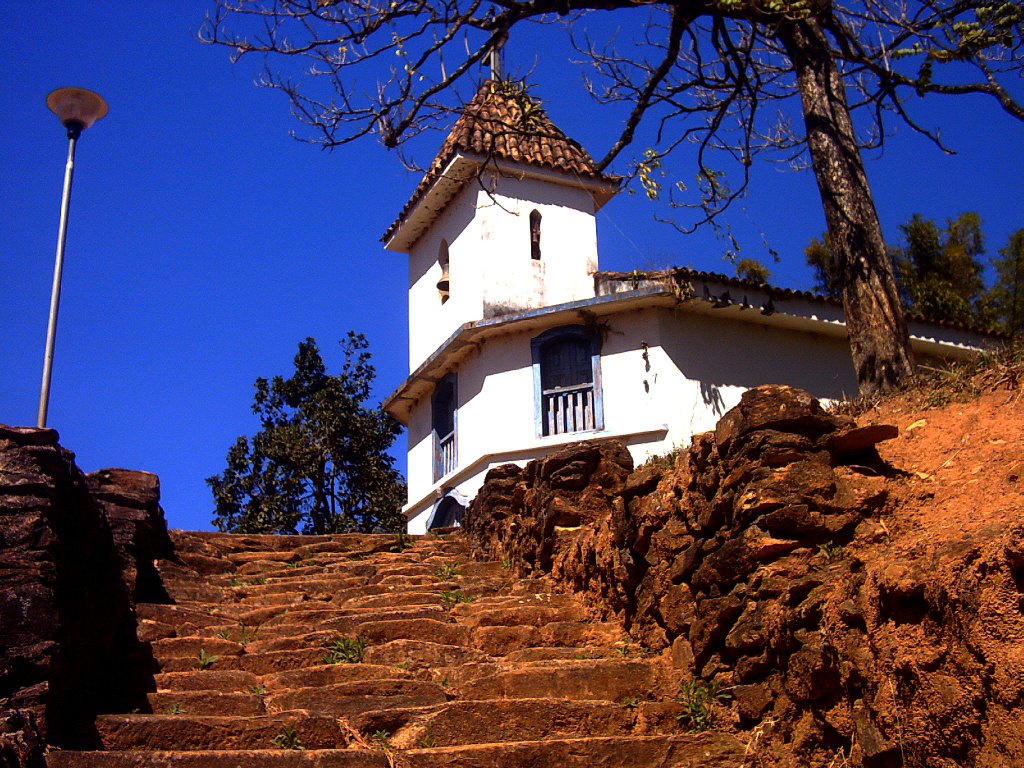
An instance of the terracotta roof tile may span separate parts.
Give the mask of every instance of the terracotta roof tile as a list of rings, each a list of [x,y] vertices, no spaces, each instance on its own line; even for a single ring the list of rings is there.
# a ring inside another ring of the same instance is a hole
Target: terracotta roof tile
[[[594,161],[580,144],[565,135],[548,117],[540,105],[529,96],[518,84],[507,81],[486,80],[468,103],[408,202],[382,239],[388,240],[457,154],[462,153],[542,167],[593,180],[614,181],[599,172]]]

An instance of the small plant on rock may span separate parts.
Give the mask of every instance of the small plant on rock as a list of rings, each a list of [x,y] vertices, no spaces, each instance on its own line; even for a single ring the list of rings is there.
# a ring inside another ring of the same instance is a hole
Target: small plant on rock
[[[249,693],[256,695],[265,695],[267,692],[267,688],[262,684],[255,684],[249,688]]]
[[[474,601],[474,596],[456,590],[452,591],[446,590],[439,593],[442,607],[446,610],[449,610],[456,605],[462,603],[470,603]]]
[[[824,556],[825,559],[829,561],[833,560],[841,554],[843,550],[843,546],[830,540],[819,545],[818,548],[819,553]]]
[[[390,548],[390,551],[399,553],[413,546],[413,538],[404,532],[398,532],[395,536],[394,542]]]
[[[239,634],[237,642],[244,647],[249,643],[256,639],[257,630],[249,627],[244,622],[240,622]]]
[[[286,750],[303,750],[304,748],[301,743],[294,726],[284,726],[279,734],[272,739],[272,743],[276,748]]]
[[[326,651],[323,662],[328,664],[349,663],[361,663],[368,643],[365,637],[359,636],[352,637],[344,636],[339,636],[325,644]]]
[[[620,705],[623,709],[635,709],[638,707],[640,700],[640,696],[631,696],[625,697],[621,700]]]
[[[198,657],[198,668],[201,670],[209,669],[217,661],[219,657],[215,655],[208,655],[204,648],[201,648]]]
[[[444,582],[450,581],[457,577],[459,574],[457,566],[450,564],[441,564],[435,571],[435,576],[439,581]]]
[[[389,741],[391,734],[386,730],[378,730],[372,734],[371,738],[378,747],[385,750],[390,750],[392,747]]]
[[[163,709],[163,714],[170,715],[178,715],[182,713],[181,705],[175,702],[168,705]]]
[[[681,685],[680,691],[675,700],[684,706],[684,710],[677,718],[681,725],[685,726],[689,732],[700,732],[708,730],[713,725],[713,705],[716,700],[728,698],[728,694],[721,690],[718,684],[714,682],[709,682],[699,679],[693,679]]]
[[[676,445],[666,453],[658,455],[653,455],[646,460],[645,465],[661,469],[673,469],[679,456],[683,453],[683,446]]]

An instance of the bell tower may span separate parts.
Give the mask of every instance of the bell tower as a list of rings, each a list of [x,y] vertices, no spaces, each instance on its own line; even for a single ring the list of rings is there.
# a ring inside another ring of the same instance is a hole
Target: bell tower
[[[587,152],[552,123],[540,105],[517,83],[499,79],[486,80],[467,105],[407,204],[382,238],[387,249],[409,254],[410,370],[414,370],[463,324],[593,297],[593,274],[598,268],[595,213],[618,191],[619,180],[601,174]]]

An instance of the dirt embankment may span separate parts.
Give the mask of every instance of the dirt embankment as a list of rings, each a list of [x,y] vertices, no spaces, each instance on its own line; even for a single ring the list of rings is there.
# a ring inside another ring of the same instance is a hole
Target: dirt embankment
[[[634,470],[625,448],[612,444],[578,446],[527,466],[496,469],[471,508],[466,530],[479,553],[508,560],[522,573],[551,573],[568,589],[589,594],[600,612],[619,616],[643,645],[670,654],[682,684],[717,692],[713,726],[747,734],[750,765],[956,766],[1024,766],[1024,498],[1022,494],[1024,403],[1019,390],[991,392],[969,403],[925,410],[910,396],[894,399],[854,420],[824,412],[807,394],[780,386],[754,389],[716,427],[679,455]]]

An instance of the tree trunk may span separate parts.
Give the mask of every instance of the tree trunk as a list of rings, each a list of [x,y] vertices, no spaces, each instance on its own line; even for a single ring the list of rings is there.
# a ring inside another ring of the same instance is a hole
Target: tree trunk
[[[914,371],[908,332],[893,273],[856,140],[842,79],[819,20],[813,19],[784,23],[778,32],[794,68],[801,97],[810,154],[825,213],[830,243],[842,281],[842,292],[847,331],[861,395],[887,390]]]

